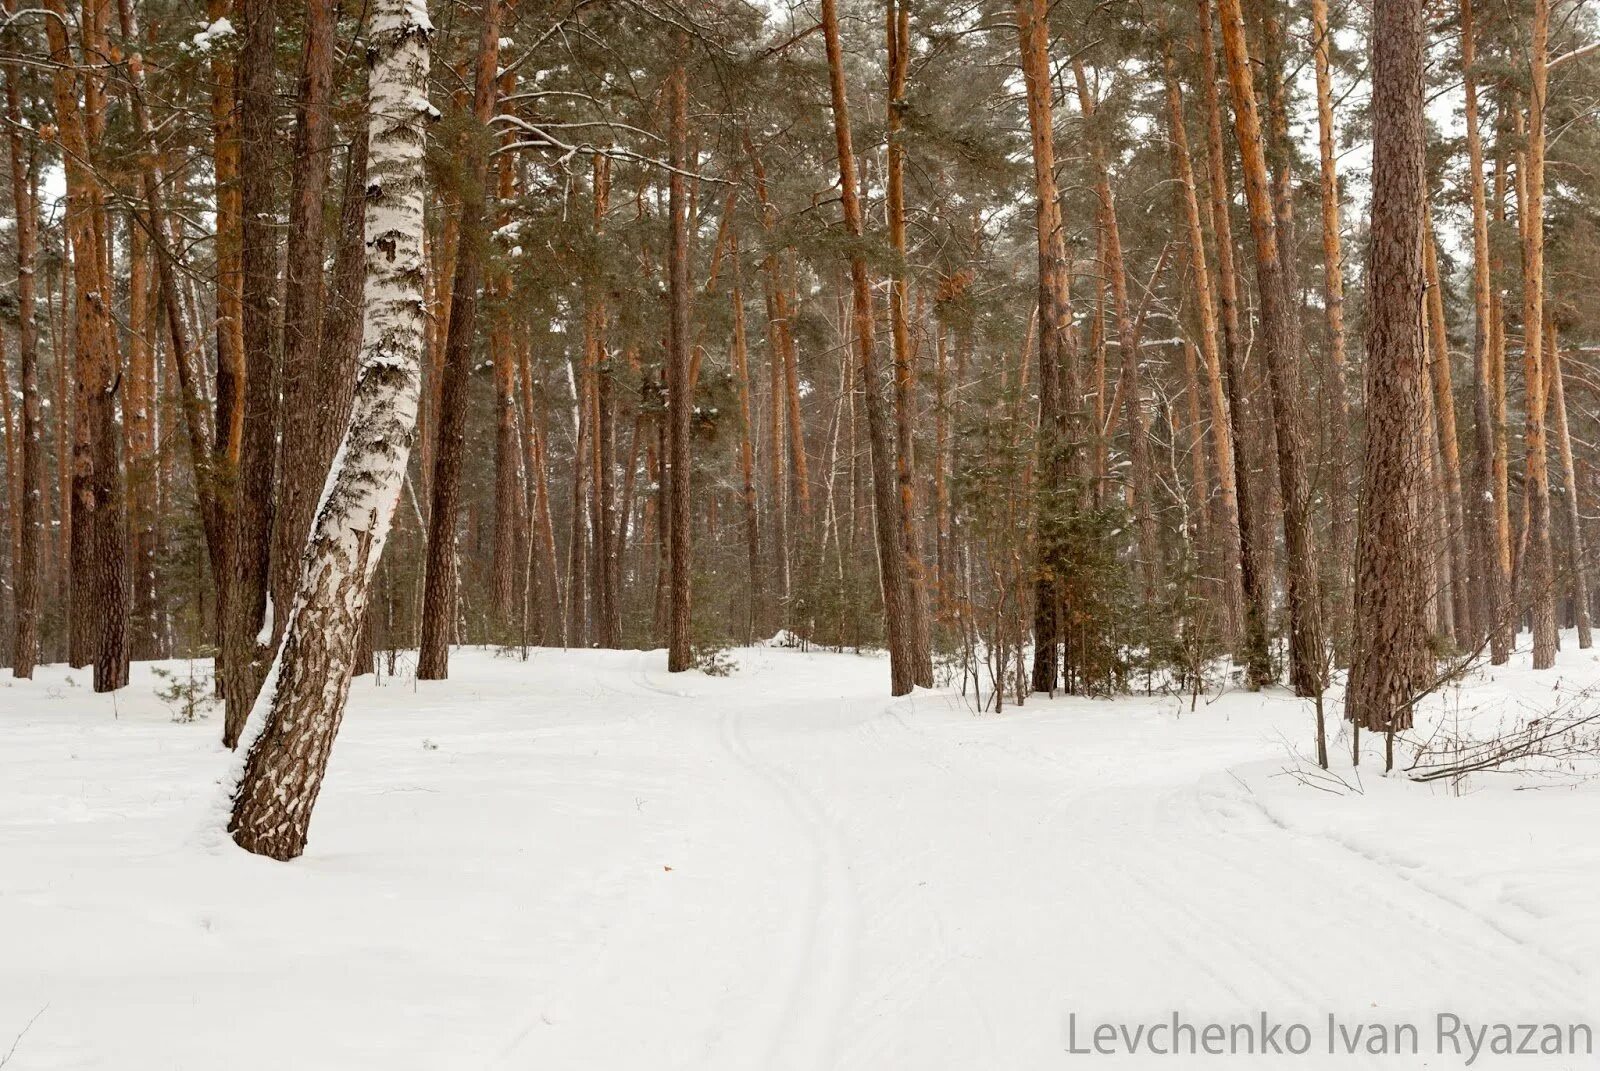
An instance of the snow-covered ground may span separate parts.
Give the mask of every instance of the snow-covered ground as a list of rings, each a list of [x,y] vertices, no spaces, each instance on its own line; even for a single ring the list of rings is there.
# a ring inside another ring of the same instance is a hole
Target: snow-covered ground
[[[13,1071],[50,1068],[167,1069],[822,1069],[1007,1071],[1067,1067],[1462,1067],[1470,1054],[1435,1053],[1436,1018],[1600,1024],[1600,791],[1578,770],[1537,778],[1485,774],[1462,788],[1385,779],[1372,751],[1348,791],[1326,792],[1290,774],[1311,744],[1311,713],[1287,694],[1203,696],[1196,710],[1174,697],[1041,701],[983,716],[943,691],[887,700],[885,663],[873,658],[763,648],[734,652],[741,669],[729,678],[666,674],[664,653],[535,651],[530,661],[458,650],[450,682],[358,681],[304,858],[287,865],[245,855],[206,827],[227,762],[216,718],[175,724],[146,665],[117,696],[92,695],[87,674],[47,666],[32,683],[0,678],[0,1064]],[[1176,1012],[1185,1023],[1306,1022],[1316,1034],[1308,1055],[1128,1057],[1081,1053],[1095,1024],[1168,1023]],[[1600,663],[1568,637],[1556,672],[1533,675],[1525,656],[1440,698],[1429,717],[1501,720],[1600,681]],[[1344,1025],[1418,1023],[1422,1055],[1386,1059],[1326,1052],[1327,1015]],[[1494,1058],[1485,1051],[1471,1067],[1590,1067],[1588,1056]]]

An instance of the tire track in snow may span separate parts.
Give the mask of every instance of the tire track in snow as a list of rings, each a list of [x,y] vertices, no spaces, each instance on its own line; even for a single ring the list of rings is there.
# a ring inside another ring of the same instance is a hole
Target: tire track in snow
[[[806,833],[812,856],[801,924],[791,936],[791,962],[781,987],[781,1001],[765,1034],[769,1041],[763,1059],[747,1066],[766,1068],[820,1069],[832,1066],[837,1047],[838,1029],[851,989],[861,913],[841,834],[818,800],[774,765],[758,757],[744,738],[742,712],[730,707],[719,719],[719,739],[729,756],[767,785]]]

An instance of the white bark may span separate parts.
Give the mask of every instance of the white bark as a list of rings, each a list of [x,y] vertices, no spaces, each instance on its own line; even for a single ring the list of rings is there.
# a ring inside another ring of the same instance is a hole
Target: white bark
[[[246,850],[283,859],[299,856],[347,697],[370,583],[397,507],[416,428],[425,325],[423,236],[425,184],[423,162],[426,125],[434,113],[426,97],[431,27],[424,0],[374,0],[368,34],[370,151],[366,213],[366,268],[361,366],[347,432],[330,469],[302,561],[299,587],[275,660],[243,731],[234,778],[229,832]]]

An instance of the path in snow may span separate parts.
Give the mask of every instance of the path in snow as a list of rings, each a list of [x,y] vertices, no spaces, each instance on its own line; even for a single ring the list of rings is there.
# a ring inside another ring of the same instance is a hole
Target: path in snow
[[[1309,715],[1287,696],[1228,695],[1191,713],[1174,699],[1035,702],[1001,716],[978,716],[943,692],[886,701],[880,660],[762,649],[741,652],[735,677],[667,676],[662,653],[537,651],[530,663],[463,650],[448,684],[359,684],[303,860],[283,866],[213,845],[197,829],[225,763],[211,724],[173,725],[152,697],[147,666],[116,706],[53,666],[35,683],[0,684],[0,1054],[35,1013],[7,1068],[150,1068],[992,1069],[1235,1066],[1231,1061],[1070,1056],[1066,1023],[1165,1021],[1177,1010],[1189,1021],[1422,1021],[1442,1010],[1499,1019],[1595,1016],[1600,792],[1484,792],[1466,799],[1368,776],[1365,796],[1329,797],[1282,778],[1286,739],[1305,740]],[[1319,1056],[1252,1062],[1252,1066],[1415,1067],[1418,1061]],[[1568,679],[1600,676],[1587,652],[1562,653]],[[1514,671],[1481,689],[1525,687]]]

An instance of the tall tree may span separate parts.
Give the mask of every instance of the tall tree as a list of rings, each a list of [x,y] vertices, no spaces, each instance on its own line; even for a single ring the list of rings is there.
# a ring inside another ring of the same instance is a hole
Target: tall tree
[[[117,443],[116,394],[120,362],[110,304],[111,289],[104,258],[103,214],[96,211],[102,196],[92,164],[90,131],[95,125],[93,95],[85,85],[84,104],[79,101],[78,67],[65,30],[70,24],[63,0],[47,0],[47,34],[53,67],[52,82],[57,132],[63,150],[67,192],[64,223],[72,253],[74,290],[73,324],[75,387],[70,479],[71,559],[68,564],[74,633],[86,644],[81,656],[93,663],[95,691],[111,691],[126,685],[128,676],[126,523]]]
[[[234,747],[262,682],[272,629],[268,630],[271,538],[276,497],[277,420],[280,366],[275,328],[278,283],[274,172],[277,159],[276,0],[239,0],[244,26],[239,65],[240,206],[242,215],[241,292],[243,348],[242,437],[232,479],[233,500],[224,631],[224,744]]]
[[[305,8],[303,54],[292,149],[284,286],[282,392],[282,426],[278,449],[278,478],[269,579],[273,606],[286,608],[292,599],[299,572],[299,554],[305,543],[327,471],[317,452],[318,424],[324,419],[320,350],[324,295],[323,220],[333,130],[329,111],[333,72],[335,0],[308,0]],[[280,638],[285,622],[282,613],[274,613],[272,639]]]
[[[1422,453],[1428,432],[1423,426],[1424,384],[1422,220],[1427,196],[1425,170],[1424,79],[1426,40],[1423,0],[1390,0],[1376,9],[1372,46],[1374,150],[1367,348],[1367,431],[1358,540],[1353,648],[1345,714],[1359,728],[1388,732],[1411,727],[1411,703],[1427,672],[1426,587],[1423,546]]]
[[[1520,215],[1523,253],[1523,332],[1527,485],[1530,499],[1528,563],[1524,571],[1524,590],[1532,613],[1534,669],[1550,668],[1554,664],[1557,642],[1546,428],[1548,396],[1543,355],[1544,291],[1544,197],[1546,142],[1545,113],[1548,79],[1549,0],[1533,0],[1529,65],[1527,137],[1519,185],[1523,192]]]
[[[11,187],[16,216],[15,233],[17,280],[18,352],[21,390],[20,497],[16,559],[12,667],[15,678],[30,679],[40,653],[40,607],[41,603],[44,472],[43,415],[38,376],[38,335],[36,317],[36,258],[38,239],[36,199],[38,170],[36,152],[24,150],[22,104],[22,66],[17,63],[6,63],[4,71]],[[4,9],[8,17],[16,17],[16,0],[7,0]]]
[[[836,0],[822,0],[821,14],[829,72],[829,88],[838,165],[840,194],[846,231],[858,244],[850,259],[853,330],[861,375],[871,461],[880,582],[890,658],[891,695],[908,694],[916,684],[917,666],[914,622],[909,618],[906,569],[903,548],[903,520],[895,481],[893,444],[878,370],[871,287],[866,256],[858,245],[865,232],[850,122]]]
[[[685,171],[689,166],[687,98],[687,37],[681,33],[674,46],[678,50],[667,88],[670,157],[669,202],[667,397],[667,526],[669,554],[668,671],[682,672],[692,667],[691,631],[692,545],[690,436],[693,405],[689,345],[689,237]]]
[[[489,150],[489,124],[494,114],[498,81],[500,0],[482,0],[480,38],[475,72],[472,114],[476,127],[467,140],[453,281],[444,354],[428,532],[425,582],[417,672],[420,680],[444,680],[448,675],[449,647],[456,629],[458,576],[456,533],[458,522],[462,457],[483,265]]]
[[[1290,635],[1290,681],[1297,695],[1315,695],[1322,687],[1322,660],[1317,567],[1311,515],[1310,486],[1304,453],[1299,381],[1296,364],[1301,349],[1287,266],[1281,257],[1280,240],[1240,0],[1218,0],[1223,43],[1254,244],[1261,331],[1271,397],[1287,561],[1286,586]]]
[[[390,529],[414,435],[425,337],[422,240],[426,192],[423,166],[426,112],[417,106],[427,93],[429,23],[425,7],[414,0],[373,0],[368,31],[370,164],[366,192],[367,247],[361,370],[339,463],[318,509],[295,602],[266,685],[254,709],[228,827],[235,841],[247,851],[286,860],[302,854],[334,738],[341,722],[371,580]]]
[[[1069,473],[1067,452],[1073,447],[1068,407],[1076,405],[1075,343],[1071,325],[1070,278],[1055,161],[1052,76],[1050,68],[1048,10],[1046,0],[1017,0],[1016,17],[1032,154],[1038,282],[1037,306],[1039,381],[1038,447],[1040,472],[1034,595],[1034,649],[1031,678],[1034,691],[1053,692],[1059,679],[1062,609],[1058,578],[1067,549],[1058,514]],[[1063,379],[1071,385],[1062,399]]]

